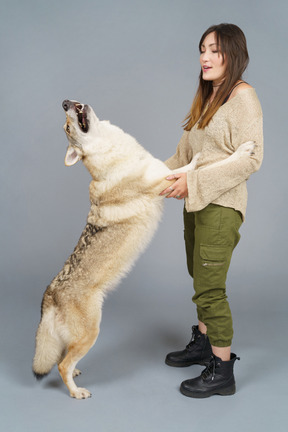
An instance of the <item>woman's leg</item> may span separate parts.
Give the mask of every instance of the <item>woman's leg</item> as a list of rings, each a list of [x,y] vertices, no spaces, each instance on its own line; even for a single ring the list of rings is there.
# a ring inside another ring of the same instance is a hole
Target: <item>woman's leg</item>
[[[231,346],[225,347],[216,347],[212,345],[212,351],[214,355],[218,357],[222,360],[225,361],[230,360],[231,354]],[[205,324],[203,322],[199,321],[198,322],[198,328],[201,333],[206,335],[207,333],[207,328]]]
[[[216,348],[227,348],[220,351],[226,356],[232,341],[233,331],[232,316],[226,293],[226,279],[233,251],[240,238],[239,229],[242,222],[240,214],[233,209],[211,204],[204,209],[195,213],[195,237],[193,259],[193,271],[194,287],[195,293],[193,297],[193,301],[197,306],[198,319],[200,323],[200,331],[204,333],[207,332],[211,345]]]
[[[198,320],[198,327],[202,334],[207,334],[207,328],[206,326],[202,321]]]
[[[233,335],[232,318],[226,292],[226,279],[232,253],[240,238],[238,231],[242,222],[240,214],[232,209],[214,205],[210,205],[201,211],[195,213],[195,238],[193,258],[193,275],[195,292],[193,299],[197,306],[200,333],[208,334],[212,347],[213,355],[209,364],[199,377],[184,381],[181,385],[180,390],[184,395],[197,398],[208,397],[215,394],[230,395],[235,393],[235,382],[233,370],[234,364],[237,358],[235,354],[231,354],[231,344]]]
[[[192,327],[192,336],[190,341],[183,350],[168,353],[164,362],[170,366],[177,367],[184,367],[196,364],[204,365],[208,364],[212,354],[211,345],[208,338],[204,332],[199,331],[198,326],[194,325]],[[195,221],[194,213],[187,213],[184,208],[184,233],[188,271],[192,278],[193,276],[193,265],[194,243]]]

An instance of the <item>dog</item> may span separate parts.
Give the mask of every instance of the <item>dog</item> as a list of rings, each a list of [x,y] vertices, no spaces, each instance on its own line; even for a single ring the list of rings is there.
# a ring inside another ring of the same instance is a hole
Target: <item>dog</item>
[[[65,100],[62,105],[66,113],[66,122],[64,127],[69,143],[65,159],[65,165],[70,167],[81,159],[93,178],[89,186],[91,206],[86,224],[78,243],[62,269],[45,291],[41,308],[41,319],[36,336],[36,349],[33,365],[35,377],[40,378],[48,374],[54,365],[58,364],[59,372],[72,397],[79,399],[91,397],[91,393],[86,389],[77,387],[73,378],[81,373],[75,367],[95,343],[99,333],[103,301],[106,295],[131,268],[138,255],[145,249],[151,239],[161,217],[163,201],[163,197],[158,194],[172,183],[165,179],[171,172],[164,163],[155,158],[138,144],[135,139],[107,121],[99,121],[91,107],[74,101]],[[176,172],[185,172],[186,168]]]
[[[71,166],[82,160],[92,177],[89,188],[91,205],[86,225],[74,250],[59,273],[47,288],[44,294],[41,307],[41,318],[36,335],[36,348],[33,363],[33,371],[36,378],[40,379],[49,373],[54,365],[58,365],[59,372],[72,398],[85,399],[91,397],[91,392],[84,388],[77,387],[73,378],[81,373],[76,367],[79,360],[85,356],[96,341],[99,333],[103,302],[107,293],[116,287],[119,280],[127,274],[138,256],[145,248],[151,239],[161,217],[163,202],[160,192],[173,183],[165,178],[173,173],[163,162],[155,158],[132,137],[108,121],[100,121],[90,106],[75,101],[65,100],[62,105],[66,114],[66,122],[64,127],[69,143],[65,158],[65,166]],[[188,166],[175,170],[176,174],[196,168],[198,154]]]

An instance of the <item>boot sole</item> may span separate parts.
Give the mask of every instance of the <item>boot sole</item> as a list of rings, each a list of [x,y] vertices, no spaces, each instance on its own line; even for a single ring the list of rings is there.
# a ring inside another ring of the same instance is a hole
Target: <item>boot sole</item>
[[[178,368],[184,367],[188,367],[196,364],[199,365],[207,366],[209,364],[210,358],[209,359],[201,361],[187,362],[178,363],[180,362],[175,362],[165,359],[165,364],[172,367],[180,367]]]
[[[180,388],[180,392],[184,395],[188,397],[195,398],[206,398],[214,395],[227,396],[232,395],[236,393],[236,388],[235,384],[232,385],[226,388],[220,389],[216,389],[209,392],[202,393],[189,391],[181,386]]]

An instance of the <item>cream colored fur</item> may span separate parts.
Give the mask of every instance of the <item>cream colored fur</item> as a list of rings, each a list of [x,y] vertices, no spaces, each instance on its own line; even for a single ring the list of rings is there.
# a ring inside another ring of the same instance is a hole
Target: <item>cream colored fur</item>
[[[120,279],[129,271],[137,257],[150,242],[161,216],[163,198],[158,194],[172,182],[164,179],[172,172],[162,162],[154,158],[137,143],[135,139],[107,121],[99,121],[92,108],[69,101],[69,108],[66,112],[66,123],[64,127],[68,138],[69,144],[64,164],[71,166],[81,159],[91,174],[90,193],[91,208],[87,220],[87,224],[73,253],[66,262],[63,268],[48,287],[43,297],[41,321],[36,334],[36,351],[33,363],[33,370],[38,379],[47,374],[54,365],[58,363],[58,368],[64,382],[67,386],[71,396],[78,399],[90,397],[90,391],[76,386],[72,377],[80,373],[75,367],[77,363],[89,350],[95,342],[99,333],[103,301],[106,293],[115,287]],[[88,132],[82,131],[78,116],[81,109],[87,113]]]
[[[63,268],[48,287],[43,297],[41,319],[36,336],[36,349],[33,365],[33,371],[37,378],[47,375],[56,363],[60,374],[72,397],[79,399],[90,397],[90,391],[76,386],[73,377],[81,373],[75,366],[94,344],[99,334],[103,300],[107,292],[115,287],[120,279],[130,270],[137,257],[149,243],[160,219],[164,197],[159,193],[172,183],[164,178],[172,173],[163,162],[155,158],[138,144],[135,139],[107,121],[99,121],[91,107],[71,101],[64,101],[63,105],[66,112],[66,122],[64,127],[69,143],[65,160],[66,165],[71,166],[81,159],[91,175],[90,192],[91,207],[84,230],[74,251],[65,263]],[[194,158],[191,164],[174,172],[180,173],[195,168],[197,157]]]

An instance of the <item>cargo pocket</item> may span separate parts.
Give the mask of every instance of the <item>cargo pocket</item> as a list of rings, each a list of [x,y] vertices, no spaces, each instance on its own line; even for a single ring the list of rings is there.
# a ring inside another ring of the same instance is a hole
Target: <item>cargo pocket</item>
[[[200,245],[200,254],[202,261],[202,266],[206,267],[209,266],[222,266],[225,264],[227,253],[227,247],[210,245]]]
[[[202,269],[201,274],[201,282],[208,286],[221,287],[225,287],[226,278],[228,269],[229,268],[231,248],[230,246],[214,245],[200,245],[200,259]]]

